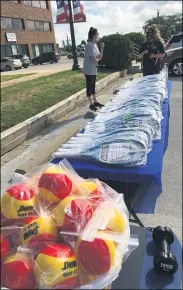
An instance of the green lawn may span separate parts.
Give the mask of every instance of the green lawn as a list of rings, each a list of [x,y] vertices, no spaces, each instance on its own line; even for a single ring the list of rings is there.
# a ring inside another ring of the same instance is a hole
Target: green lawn
[[[20,78],[31,75],[36,74],[34,73],[29,73],[27,74],[23,74],[9,75],[2,75],[4,76],[1,75],[0,81],[3,82],[15,79]]]
[[[6,87],[1,89],[1,132],[31,117],[54,105],[79,91],[85,87],[85,77],[81,72],[77,71],[64,71],[58,73],[47,76],[41,77]],[[110,74],[108,73],[98,73],[97,80],[99,80]]]

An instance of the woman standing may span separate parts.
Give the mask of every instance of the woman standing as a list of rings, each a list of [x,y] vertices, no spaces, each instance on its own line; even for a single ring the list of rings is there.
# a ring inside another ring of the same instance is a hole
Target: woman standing
[[[146,32],[146,41],[143,43],[138,56],[139,59],[143,59],[143,76],[157,74],[159,74],[161,70],[161,60],[165,55],[164,41],[162,40],[159,29],[158,29],[157,25],[153,25],[149,27],[148,28]]]
[[[83,73],[85,74],[86,82],[86,93],[90,104],[89,108],[94,111],[97,111],[97,107],[101,108],[103,105],[98,102],[97,99],[95,91],[97,68],[98,61],[102,59],[103,55],[104,47],[104,43],[101,43],[101,52],[100,52],[96,43],[97,42],[99,38],[99,34],[97,29],[92,27],[91,27],[88,34],[88,43],[86,44],[84,61],[83,66]]]

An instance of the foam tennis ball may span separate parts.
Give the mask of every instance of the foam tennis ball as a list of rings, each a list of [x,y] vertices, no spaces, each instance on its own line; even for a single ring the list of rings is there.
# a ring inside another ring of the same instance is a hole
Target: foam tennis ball
[[[52,166],[45,170],[40,179],[38,184],[40,197],[43,201],[50,203],[58,203],[66,197],[71,194],[73,186],[72,180],[70,178],[64,170],[56,166]]]
[[[100,190],[96,183],[91,181],[85,180],[79,184],[79,186],[83,192],[86,192],[87,197],[88,195],[89,200],[92,204],[93,206],[97,206],[105,199],[104,196]]]
[[[77,284],[76,286],[78,287],[89,284],[90,283],[94,281],[94,279],[95,281],[97,277],[93,275],[93,276],[87,274],[80,266],[79,272]]]
[[[16,253],[10,255],[6,257],[2,265],[1,270],[1,285],[4,287],[11,289],[35,289],[36,284],[35,282],[35,278],[33,272],[33,264],[31,259],[26,255],[22,253]]]
[[[7,237],[1,234],[1,260],[3,260],[6,255],[10,252],[10,243]]]
[[[72,196],[68,196],[70,197],[67,197],[59,203],[53,212],[53,215],[59,226],[61,226],[62,230],[68,232],[75,232],[79,233],[86,225],[92,216],[93,214],[93,210],[91,204],[85,199],[81,197]]]
[[[26,217],[35,215],[35,208],[37,204],[37,200],[33,189],[31,186],[21,183],[23,184],[18,184],[11,186],[8,190],[4,192],[2,196],[1,205],[2,215],[7,219],[11,219],[24,218]]]
[[[114,264],[115,261],[116,251],[115,245],[113,241],[109,239],[107,233],[103,232],[99,232],[97,236],[92,242],[79,239],[78,240],[76,246],[76,252],[77,260],[80,264],[83,269],[90,275],[101,275],[109,271]]]
[[[39,242],[52,241],[57,239],[57,227],[55,222],[51,216],[44,215],[46,216],[43,216],[28,218],[24,221],[24,227],[22,228],[21,237],[21,241],[23,246],[25,246]]]
[[[113,214],[107,226],[107,229],[112,230],[110,231],[121,233],[125,231],[125,220],[121,213],[117,210],[115,210],[117,209],[113,210]]]
[[[51,288],[51,287],[55,287],[58,289],[72,289],[75,287],[77,280],[77,267],[76,258],[73,252],[70,247],[64,244],[60,244],[54,243],[56,244],[51,244],[42,249],[37,256],[35,263],[35,273],[38,285],[42,280],[43,286]]]

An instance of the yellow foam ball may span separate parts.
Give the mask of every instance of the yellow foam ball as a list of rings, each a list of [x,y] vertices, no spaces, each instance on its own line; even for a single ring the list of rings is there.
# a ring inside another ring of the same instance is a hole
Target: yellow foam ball
[[[52,217],[48,216],[43,216],[35,217],[31,218],[27,218],[24,223],[24,227],[22,228],[21,235],[21,241],[23,246],[25,246],[36,243],[48,241],[55,241],[57,238],[57,227],[55,222]]]
[[[35,273],[38,284],[42,283],[42,286],[49,287],[55,287],[58,289],[72,289],[75,287],[77,279],[77,265],[76,258],[73,252],[70,247],[64,244],[58,244],[54,243],[56,244],[51,244],[42,249],[37,256],[35,263]]]
[[[121,213],[117,210],[115,210],[117,209],[113,210],[113,214],[107,226],[107,229],[111,230],[111,231],[120,233],[124,232],[125,228],[125,220]]]

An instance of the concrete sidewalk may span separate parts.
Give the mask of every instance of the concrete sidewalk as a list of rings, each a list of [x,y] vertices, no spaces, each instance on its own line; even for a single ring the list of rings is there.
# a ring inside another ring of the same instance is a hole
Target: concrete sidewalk
[[[36,158],[36,154],[39,156],[41,148],[44,150],[50,146],[55,146],[54,142],[60,135],[60,142],[57,148],[53,149],[51,153],[61,146],[62,143],[65,142],[65,139],[70,138],[70,133],[72,130],[76,132],[80,128],[84,127],[88,119],[85,119],[85,116],[88,111],[89,104],[85,103],[67,115],[65,117],[65,121],[57,122],[42,131],[38,134],[32,138],[24,142],[20,145],[12,150],[1,157],[1,191],[3,192],[9,185],[9,180],[11,180],[15,170],[27,161],[30,162],[29,159],[31,155],[32,159]],[[105,104],[110,98],[112,95],[114,90],[120,87],[133,76],[129,75],[124,78],[121,78],[116,81],[108,86],[103,90],[99,94],[99,98],[100,102]],[[50,156],[48,156],[44,162],[48,162]]]

